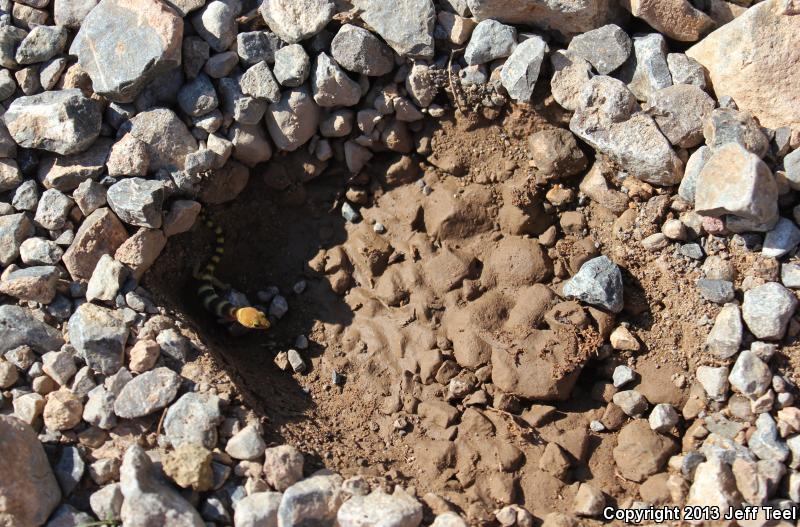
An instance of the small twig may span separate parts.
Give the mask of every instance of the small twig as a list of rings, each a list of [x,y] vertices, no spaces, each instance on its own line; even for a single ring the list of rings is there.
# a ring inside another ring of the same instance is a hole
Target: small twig
[[[453,57],[456,52],[461,52],[464,48],[458,49],[451,49],[448,62],[447,70],[449,86],[456,106],[460,112],[464,114],[466,113],[462,107],[460,100],[459,95],[455,88],[452,75],[452,63]]]
[[[156,431],[156,441],[160,434],[167,410],[167,408],[166,407],[163,411],[158,423]]]

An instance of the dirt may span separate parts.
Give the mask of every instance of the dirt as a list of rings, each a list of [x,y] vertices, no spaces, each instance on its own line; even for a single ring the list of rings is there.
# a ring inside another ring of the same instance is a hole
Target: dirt
[[[665,219],[680,215],[670,197],[646,185],[628,185],[629,210],[620,216],[598,204],[575,195],[580,179],[543,178],[528,160],[527,140],[530,133],[565,124],[565,117],[545,101],[529,109],[513,108],[491,121],[477,115],[453,114],[415,134],[423,154],[402,161],[403,171],[397,171],[398,154],[377,155],[366,174],[351,180],[338,165],[310,167],[301,153],[283,160],[290,182],[276,186],[273,172],[254,171],[246,190],[235,202],[208,210],[226,232],[226,251],[217,276],[256,302],[257,292],[276,285],[289,302],[290,311],[267,332],[234,337],[202,309],[195,297],[191,269],[210,252],[210,235],[201,228],[173,238],[146,280],[146,286],[196,333],[196,342],[234,382],[245,401],[264,417],[268,440],[294,444],[310,456],[309,471],[324,466],[348,475],[361,474],[411,486],[436,513],[443,503],[425,495],[434,492],[476,524],[491,522],[494,510],[508,503],[522,504],[540,519],[550,511],[571,512],[578,482],[589,481],[620,506],[640,499],[639,485],[620,476],[612,459],[618,432],[590,433],[588,423],[604,416],[612,368],[626,362],[641,376],[636,388],[653,404],[664,402],[684,406],[693,376],[710,325],[697,324],[705,316],[712,321],[718,308],[702,301],[693,289],[701,269],[669,249],[649,253],[637,242],[658,230]],[[602,252],[623,267],[627,307],[618,317],[559,298],[560,286],[587,259]],[[311,367],[303,375],[283,371],[273,362],[278,353],[293,347],[297,335],[307,335],[312,346],[302,353]],[[642,343],[639,352],[612,351],[606,343],[609,331],[624,322]],[[572,466],[563,481],[552,475],[548,462],[539,465],[547,444],[554,442],[565,452]],[[360,223],[346,223],[338,210],[344,195],[363,202]],[[545,203],[544,195],[571,190],[558,207]],[[447,399],[452,379],[467,392]],[[291,292],[300,279],[308,283],[303,294]],[[384,235],[373,231],[376,221],[386,226]],[[333,382],[334,372],[345,377],[342,386]]]

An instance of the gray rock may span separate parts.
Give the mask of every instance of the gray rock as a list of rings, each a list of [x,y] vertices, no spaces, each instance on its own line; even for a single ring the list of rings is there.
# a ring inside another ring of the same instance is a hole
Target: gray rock
[[[278,150],[294,151],[308,141],[316,132],[319,121],[320,108],[304,88],[298,88],[283,93],[280,101],[270,105],[266,113],[265,121],[270,135]]]
[[[0,463],[4,468],[4,476],[0,484],[0,520],[9,526],[24,525],[43,525],[61,500],[61,493],[44,450],[35,433],[29,426],[13,416],[0,415]],[[1,310],[11,306],[0,306]]]
[[[274,74],[276,79],[281,85],[289,87],[297,87],[302,85],[310,75],[311,65],[310,59],[302,46],[298,44],[293,44],[279,49],[275,54]],[[277,99],[273,96],[268,99],[275,103]],[[281,97],[278,91],[277,98]]]
[[[184,73],[189,80],[197,76],[203,68],[210,55],[210,46],[202,38],[195,36],[188,36],[184,38],[182,45],[182,64]]]
[[[777,207],[778,190],[775,179],[766,164],[756,155],[749,152],[738,143],[730,142],[716,148],[711,157],[704,165],[697,179],[695,195],[695,211],[703,215],[718,217],[729,215],[725,220],[730,220],[731,215],[748,222],[753,230],[766,231],[771,230],[779,219]]]
[[[388,527],[416,527],[420,525],[423,515],[422,504],[399,488],[392,496],[379,489],[365,496],[354,496],[343,504],[337,514],[337,522],[340,527],[359,527],[365,524],[379,523]]]
[[[20,249],[21,245],[25,240],[34,235],[34,226],[28,215],[23,213],[0,216],[0,265],[7,266],[14,262],[20,256]]]
[[[773,418],[767,413],[761,413],[756,420],[756,430],[749,439],[748,446],[753,453],[761,460],[771,460],[780,462],[784,462],[789,456],[790,452],[786,444],[779,437],[778,428]]]
[[[319,473],[293,485],[284,492],[278,512],[278,525],[312,525],[320,527],[331,527],[335,525],[337,512],[342,504],[344,497],[341,489],[342,479],[340,475],[325,473]]]
[[[289,349],[287,353],[287,357],[290,365],[292,369],[295,373],[301,373],[306,372],[307,366],[302,357],[298,351],[294,349]]]
[[[760,126],[753,116],[747,113],[727,108],[719,108],[712,111],[705,121],[703,127],[703,131],[708,147],[717,148],[731,142],[739,144],[747,150],[762,159],[769,149],[769,140],[763,132]]]
[[[692,148],[703,142],[703,123],[705,119],[714,109],[715,101],[699,87],[685,84],[678,84],[654,91],[648,99],[649,112],[653,117],[660,130],[672,144],[681,148]]]
[[[67,351],[55,351],[47,353],[42,356],[42,368],[44,372],[61,386],[67,385],[72,377],[77,373],[77,368],[74,361],[73,354]]]
[[[124,348],[128,335],[128,328],[116,312],[90,303],[86,303],[79,306],[70,318],[68,324],[70,341],[90,368],[105,375],[110,375],[116,372],[122,366],[124,358]]]
[[[592,64],[595,70],[602,75],[607,75],[623,65],[629,58],[632,48],[632,43],[627,33],[615,24],[609,24],[576,36],[571,40],[567,49]]]
[[[504,64],[501,73],[501,82],[513,99],[522,102],[527,102],[531,99],[535,85],[539,76],[541,66],[548,48],[543,39],[534,35],[518,45]]]
[[[357,104],[361,97],[361,89],[358,83],[352,80],[326,53],[322,52],[317,57],[311,72],[312,86],[314,100],[320,107],[351,106]]]
[[[199,511],[202,517],[207,521],[216,524],[228,525],[231,523],[231,519],[226,507],[218,497],[211,496],[204,502]]]
[[[250,32],[242,32],[237,35],[237,53],[241,62],[248,66],[263,62],[271,64],[276,61],[276,55],[282,44],[279,38],[273,33],[266,31],[254,31]]]
[[[336,11],[333,1],[329,0],[266,0],[261,5],[259,9],[262,16],[271,30],[275,32],[282,40],[290,44],[298,43],[313,36],[323,29],[331,20]]]
[[[191,347],[189,340],[178,331],[172,328],[168,328],[163,330],[157,335],[156,340],[160,347],[161,353],[177,361],[182,363],[186,361],[190,351]]]
[[[234,51],[228,51],[212,55],[205,64],[203,69],[211,78],[221,78],[229,75],[239,62],[238,54]]]
[[[96,387],[96,383],[94,379],[94,376],[91,370],[88,366],[84,366],[76,373],[71,384],[70,389],[74,394],[82,400],[87,397],[90,391]]]
[[[4,116],[4,120],[9,132],[16,143],[26,148],[37,148],[63,154],[71,154],[86,150],[99,136],[102,116],[99,105],[94,101],[86,97],[76,88],[57,91],[49,91],[36,95],[19,97],[12,102]]]
[[[573,297],[590,304],[600,306],[617,314],[623,309],[623,292],[622,275],[617,265],[606,256],[601,256],[592,259],[583,264],[579,272],[564,285],[563,292],[566,296]]]
[[[414,103],[421,107],[427,107],[431,105],[438,91],[438,88],[434,79],[434,75],[429,66],[419,63],[413,63],[406,79],[405,86],[408,93]]]
[[[239,83],[242,93],[257,99],[266,100],[273,103],[278,102],[281,96],[280,88],[269,66],[266,62],[260,62],[247,69],[240,79]],[[277,55],[281,56],[281,52]]]
[[[23,29],[9,24],[0,27],[0,65],[6,68],[10,68],[17,69],[19,66],[15,59],[15,55],[16,49],[19,44],[29,34]]]
[[[669,53],[667,56],[667,63],[674,84],[686,84],[693,85],[705,90],[707,86],[706,74],[702,65],[695,60],[682,53]]]
[[[258,492],[249,495],[238,501],[235,506],[234,524],[238,527],[277,527],[278,523],[278,509],[281,502],[282,495],[278,492]]]
[[[742,307],[743,318],[749,330],[759,339],[774,340],[782,338],[786,330],[787,324],[794,313],[798,303],[796,297],[788,290],[777,282],[769,282],[745,292]]]
[[[800,190],[800,147],[783,157],[783,163],[787,180],[791,188],[795,190]]]
[[[264,452],[266,445],[258,429],[253,425],[248,425],[234,435],[229,439],[225,448],[225,452],[233,458],[241,460],[253,460],[259,458]]]
[[[92,425],[104,430],[109,430],[115,427],[117,423],[117,419],[113,409],[116,396],[115,394],[107,390],[102,386],[97,386],[89,393],[82,415],[83,420]]]
[[[725,304],[732,301],[735,297],[733,283],[726,280],[704,279],[697,280],[697,289],[701,296],[707,300],[719,304]]]
[[[99,2],[99,0],[54,0],[53,5],[53,15],[56,25],[63,26],[73,29],[79,29],[84,20],[89,13]]]
[[[785,263],[781,265],[781,281],[785,287],[792,289],[800,289],[800,263]]]
[[[107,194],[108,203],[111,208],[123,222],[140,227],[160,228],[162,223],[163,204],[165,197],[164,183],[156,180],[150,180],[136,177],[123,179],[110,187]]]
[[[236,18],[239,14],[240,6],[239,2],[226,2],[218,0],[210,2],[199,12],[191,16],[191,22],[198,35],[202,37],[214,51],[221,52],[228,50],[236,37],[237,31]]]
[[[394,68],[394,60],[392,50],[379,39],[367,30],[350,24],[345,24],[339,30],[331,43],[331,54],[337,63],[349,71],[370,76],[380,76],[388,73]]]
[[[615,388],[619,388],[631,382],[636,379],[636,374],[634,370],[629,367],[625,365],[620,365],[615,368],[612,377],[613,384]]]
[[[103,487],[91,494],[89,498],[91,509],[98,518],[119,520],[121,509],[124,499],[121,490],[121,486],[118,482]]]
[[[185,155],[197,149],[197,142],[188,130],[186,126],[174,112],[165,108],[158,108],[137,114],[121,128],[122,133],[127,132],[146,145],[146,150],[150,160],[149,168],[152,172],[164,169],[171,171],[183,169]]]
[[[727,304],[720,311],[717,316],[713,327],[706,339],[706,346],[712,354],[721,359],[726,359],[732,357],[738,352],[742,342],[743,328],[741,313],[738,305],[732,304]]]
[[[651,412],[649,419],[650,428],[655,431],[661,433],[667,433],[675,427],[679,421],[679,417],[677,412],[674,407],[670,404],[661,403],[656,405]]]
[[[69,496],[78,485],[84,473],[85,468],[85,464],[77,448],[73,446],[68,446],[63,449],[57,462],[53,468],[57,480],[61,488],[63,496]]]
[[[181,383],[181,377],[166,367],[160,367],[141,374],[126,384],[117,397],[114,404],[114,410],[117,416],[128,419],[145,416],[162,409],[174,400]]]
[[[63,52],[68,36],[66,28],[57,26],[49,26],[37,25],[28,34],[19,45],[16,52],[16,61],[22,65],[39,63],[44,62]]]
[[[46,62],[40,69],[40,81],[42,88],[46,91],[53,89],[60,79],[64,71],[68,65],[68,60],[64,57],[57,57]]]
[[[175,448],[185,443],[200,444],[212,451],[217,445],[217,426],[222,423],[223,417],[221,411],[220,400],[216,395],[191,392],[185,394],[168,409],[164,422],[164,434],[169,443]]]
[[[107,204],[107,191],[106,187],[92,180],[85,180],[77,187],[73,193],[73,197],[84,215],[87,216]]]
[[[39,201],[34,219],[35,223],[48,230],[54,230],[61,229],[65,223],[70,210],[74,204],[73,200],[68,196],[56,189],[48,189],[42,195]]]
[[[98,262],[88,283],[86,294],[86,298],[89,302],[96,300],[110,302],[114,300],[119,292],[122,285],[127,277],[127,271],[122,263],[118,262],[108,254],[104,254]]]
[[[221,102],[221,108],[223,115],[243,124],[256,124],[261,120],[267,109],[267,102],[263,100],[247,96],[243,93],[240,82],[241,77],[227,77],[219,80],[218,85]]]
[[[620,73],[621,77],[627,84],[632,93],[641,101],[647,101],[654,92],[673,84],[667,61],[667,45],[663,35],[656,33],[637,36],[633,37],[634,54]]]
[[[433,34],[435,23],[435,9],[432,0],[400,0],[390,3],[383,0],[354,0],[353,5],[362,11],[359,17],[376,32],[394,49],[397,54],[411,58],[432,59],[434,55],[434,43]]]
[[[125,0],[107,0],[102,2],[87,15],[70,47],[69,54],[77,57],[81,67],[92,78],[92,90],[116,102],[131,102],[147,84],[161,75],[179,66],[181,61],[181,41],[183,33],[183,20],[165,4],[156,0],[138,0],[132,3]]]
[[[464,58],[469,66],[487,63],[497,59],[508,57],[512,54],[517,44],[517,34],[515,28],[490,19],[482,21],[476,26],[464,53]]]
[[[29,310],[18,306],[10,305],[2,305],[0,309],[0,354],[24,345],[28,346],[38,353],[44,353],[59,349],[64,343],[61,333],[52,327],[34,317]]]
[[[729,381],[732,387],[739,392],[752,400],[764,394],[771,387],[772,374],[768,365],[749,350],[744,350],[738,356],[729,376]]]
[[[697,183],[700,173],[706,162],[711,158],[713,151],[708,147],[704,145],[693,152],[687,161],[683,179],[681,180],[678,192],[679,196],[690,203],[694,203]]]
[[[203,520],[196,510],[182,497],[170,487],[161,482],[155,473],[153,463],[142,448],[137,445],[131,445],[125,453],[120,471],[120,487],[124,498],[120,516],[124,525],[132,527],[152,527],[158,525],[170,525],[170,527],[205,527]]]
[[[16,162],[12,159],[0,159],[0,192],[4,192],[16,189],[17,186],[22,183],[23,180],[22,175]]]
[[[66,504],[62,504],[56,510],[47,522],[46,527],[81,527],[94,521],[94,518],[90,515],[84,512],[79,511],[70,505]]]
[[[178,102],[181,109],[187,114],[193,117],[198,117],[209,113],[218,107],[218,100],[216,92],[210,79],[207,75],[199,74],[196,78],[183,86],[178,94]]]
[[[3,355],[7,361],[21,370],[27,370],[37,361],[37,355],[29,346],[23,345],[8,351]]]
[[[701,385],[710,399],[714,401],[723,402],[727,399],[727,395],[729,388],[728,375],[729,377],[729,369],[726,367],[721,367],[699,366],[696,371],[696,376],[698,381]]]
[[[261,124],[251,125],[244,125],[236,122],[229,130],[229,134],[230,144],[233,148],[233,157],[247,166],[252,167],[259,163],[267,161],[272,157],[272,147],[268,139],[264,128]]]
[[[27,180],[20,184],[14,192],[12,200],[12,207],[19,211],[35,211],[38,204],[39,194],[37,182],[32,180]]]
[[[756,461],[755,457],[747,447],[737,442],[730,438],[711,432],[704,441],[700,451],[708,460],[718,460],[729,465],[731,465],[737,458],[749,461]]]
[[[800,242],[800,231],[793,221],[785,218],[780,218],[773,229],[767,232],[763,243],[762,254],[767,257],[780,258],[792,251]]]

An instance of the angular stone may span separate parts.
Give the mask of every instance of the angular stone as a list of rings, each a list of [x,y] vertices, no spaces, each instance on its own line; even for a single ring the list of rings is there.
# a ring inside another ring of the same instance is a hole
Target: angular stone
[[[310,95],[307,90],[301,88],[284,92],[279,102],[271,104],[268,109],[265,118],[267,129],[278,150],[294,151],[308,141],[316,132],[319,121],[320,109]]]
[[[22,41],[16,51],[16,60],[19,65],[34,64],[44,62],[63,52],[68,36],[66,28],[56,26],[52,26],[36,25]]]
[[[719,304],[724,304],[734,300],[735,294],[733,283],[727,280],[701,279],[697,283],[697,289],[701,296],[707,300]]]
[[[273,33],[266,31],[250,31],[237,34],[237,43],[236,50],[241,62],[248,66],[253,65],[259,62],[266,62],[271,64],[276,61],[275,56],[282,44],[281,40]]]
[[[91,77],[93,90],[116,102],[131,102],[147,84],[166,72],[180,65],[183,30],[183,20],[165,4],[157,0],[102,0],[84,19],[77,34],[70,47],[69,53],[77,57],[81,68]]]
[[[703,122],[703,134],[708,146],[715,149],[730,142],[738,143],[762,159],[769,150],[769,140],[758,123],[751,114],[728,108],[719,108],[712,111]]]
[[[168,409],[164,422],[164,433],[170,444],[174,447],[187,443],[203,445],[207,449],[215,449],[217,442],[217,426],[222,423],[223,418],[220,405],[220,399],[215,395],[190,392],[185,394]]]
[[[197,32],[209,45],[215,51],[220,52],[227,51],[236,37],[237,27],[236,19],[241,8],[240,3],[227,2],[215,0],[210,2],[199,12],[194,14],[191,18],[192,25]]]
[[[0,292],[18,299],[46,304],[50,303],[56,295],[56,287],[60,274],[57,268],[53,266],[34,266],[7,272],[0,284]]]
[[[767,391],[771,384],[772,375],[769,366],[752,352],[748,350],[744,350],[738,356],[729,376],[729,381],[731,385],[735,390],[749,398],[754,399],[762,395]]]
[[[394,527],[418,527],[422,520],[423,511],[422,504],[398,488],[392,496],[378,489],[365,496],[354,496],[343,504],[336,516],[337,522],[340,527],[360,527],[365,524],[379,523]]]
[[[193,117],[198,117],[209,113],[215,109],[218,105],[217,95],[213,85],[209,77],[204,74],[199,74],[196,78],[183,86],[178,94],[178,102],[182,111]]]
[[[618,436],[617,446],[613,449],[613,457],[622,476],[632,481],[641,482],[650,476],[662,470],[670,456],[678,451],[678,446],[675,440],[669,437],[661,435],[651,429],[647,420],[638,419],[631,422],[622,428]]]
[[[118,520],[120,515],[122,504],[124,500],[119,483],[114,483],[103,487],[91,494],[89,498],[90,506],[96,517],[101,518],[106,518]]]
[[[133,276],[138,281],[144,274],[154,263],[166,245],[167,239],[163,232],[159,229],[140,228],[137,232],[125,241],[117,250],[114,256],[116,260],[124,264],[130,268]]]
[[[710,399],[714,401],[723,402],[727,399],[727,395],[729,388],[728,375],[729,377],[729,371],[727,367],[721,367],[699,366],[696,371],[696,376],[698,381],[701,385]]]
[[[253,460],[260,457],[264,452],[266,445],[258,429],[253,425],[248,425],[229,439],[225,449],[225,452],[235,459],[246,460]]]
[[[69,496],[78,485],[83,475],[85,468],[85,464],[77,448],[73,446],[68,446],[63,449],[59,458],[54,468],[55,475],[64,496]]]
[[[64,343],[61,332],[36,318],[29,310],[15,305],[1,305],[0,310],[0,354],[24,345],[28,346],[38,353],[42,354],[59,349]]]
[[[161,227],[162,222],[163,204],[165,197],[164,185],[161,181],[151,180],[136,177],[124,179],[114,184],[108,189],[107,198],[109,205],[121,220],[129,224],[142,227],[157,228]]]
[[[357,104],[361,97],[361,89],[358,83],[352,80],[328,55],[323,52],[318,55],[311,72],[312,85],[314,101],[321,107],[350,106]]]
[[[662,35],[657,33],[634,36],[633,42],[634,48],[634,54],[620,73],[622,80],[626,82],[632,93],[641,101],[647,101],[654,92],[673,84],[667,61],[667,44]]]
[[[475,27],[469,43],[464,53],[464,58],[468,65],[475,65],[487,63],[497,59],[509,57],[517,45],[517,36],[515,28],[490,19],[482,21]]]
[[[706,162],[711,158],[713,152],[708,146],[701,146],[688,159],[683,179],[681,181],[678,192],[679,196],[685,200],[693,204],[695,200],[696,188],[698,178]]]
[[[589,517],[598,516],[602,513],[606,503],[605,495],[593,486],[587,483],[581,483],[575,496],[573,504],[573,511],[576,515]]]
[[[10,134],[18,145],[28,148],[37,148],[66,155],[81,152],[87,149],[99,135],[102,116],[99,105],[94,101],[86,97],[77,89],[67,89],[56,91],[50,91],[35,95],[19,97],[12,102],[4,116],[4,120]]]
[[[128,234],[123,225],[110,209],[105,207],[96,210],[85,219],[75,236],[74,240],[63,256],[63,261],[68,271],[74,279],[86,281],[90,279],[96,265],[103,254],[113,254],[122,243],[128,238]]]
[[[114,402],[116,395],[112,392],[107,390],[102,386],[98,386],[89,393],[83,412],[83,420],[92,425],[104,430],[109,430],[116,426],[117,420],[113,410]]]
[[[311,69],[311,62],[309,56],[300,44],[293,44],[282,48],[276,51],[274,69],[275,78],[281,85],[289,87],[299,87],[308,79]],[[270,100],[276,98],[271,96]]]
[[[259,10],[263,18],[272,31],[276,33],[282,40],[290,44],[298,43],[313,36],[323,29],[331,20],[336,11],[333,1],[329,0],[266,0],[261,5]]]
[[[111,148],[111,139],[99,138],[89,148],[82,152],[64,156],[47,155],[43,157],[39,164],[37,175],[39,179],[46,188],[54,188],[64,192],[75,190],[82,182],[95,179],[102,174]]]
[[[278,525],[278,509],[280,505],[282,496],[280,492],[259,492],[249,495],[243,498],[236,503],[234,520],[234,524],[238,527],[269,527]]]
[[[4,468],[0,477],[0,524],[10,526],[26,526],[43,525],[61,500],[61,493],[43,448],[34,431],[26,424],[14,417],[4,415],[0,417],[0,463]]]
[[[362,11],[359,16],[363,21],[383,38],[399,55],[411,58],[432,59],[434,54],[434,46],[433,33],[435,22],[435,9],[432,0],[400,0],[392,3],[388,3],[382,0],[354,0],[353,5]]]
[[[800,231],[793,221],[785,218],[780,218],[774,228],[766,233],[762,251],[763,256],[773,258],[781,258],[793,250],[800,244]]]
[[[202,207],[200,203],[192,200],[177,200],[173,202],[169,212],[164,220],[164,224],[163,228],[165,236],[167,237],[186,232],[191,229],[200,213]]]
[[[653,92],[648,99],[649,111],[661,131],[673,145],[683,148],[692,148],[703,142],[703,123],[706,117],[710,115],[715,105],[714,100],[699,87],[687,84],[677,84]]]
[[[608,75],[625,63],[631,54],[632,42],[627,33],[615,24],[610,24],[574,37],[569,43],[568,50],[592,64],[596,71],[602,75]]]
[[[341,487],[342,483],[341,476],[334,474],[329,475],[322,473],[303,480],[292,486],[284,492],[278,512],[278,525],[298,525],[305,524],[323,527],[334,527],[336,520],[336,515],[344,499]]]
[[[182,170],[184,166],[185,155],[197,149],[197,142],[185,125],[173,111],[163,108],[159,108],[142,112],[133,117],[121,130],[129,133],[134,137],[145,143],[150,160],[150,170],[155,171],[160,169],[175,170]]]
[[[794,104],[794,87],[800,83],[800,48],[794,44],[793,39],[800,31],[800,17],[781,14],[776,2],[761,2],[705,38],[686,52],[688,56],[696,60],[707,69],[715,93],[727,95],[733,98],[739,108],[750,112],[758,119],[761,125],[774,129],[787,125],[795,129],[800,125],[800,105]],[[782,79],[777,84],[773,79]]]
[[[262,61],[254,65],[247,69],[240,79],[239,83],[242,93],[249,96],[275,103],[279,101],[281,97],[280,87],[275,78],[267,63]]]
[[[535,85],[538,79],[542,63],[548,48],[544,40],[537,36],[533,36],[518,45],[504,64],[501,73],[501,82],[513,99],[522,102],[527,102],[531,99]]]
[[[115,311],[91,304],[86,303],[79,306],[69,320],[68,326],[71,343],[81,355],[88,365],[94,370],[105,375],[110,375],[114,373],[123,365],[124,355],[124,346],[128,336],[128,328]]]
[[[95,300],[110,302],[114,300],[119,292],[122,285],[127,277],[127,271],[121,263],[116,261],[109,254],[104,254],[98,262],[87,285],[86,296],[87,301],[91,302]]]
[[[564,285],[563,292],[566,296],[573,297],[590,304],[600,306],[617,314],[623,309],[623,292],[622,275],[617,265],[606,256],[601,256],[592,259],[583,264],[578,273],[574,276]]]
[[[99,0],[53,0],[53,17],[56,25],[66,27],[77,30],[91,10],[99,3]]]
[[[73,393],[66,389],[62,389],[48,393],[43,415],[44,424],[47,429],[54,431],[60,431],[69,430],[77,426],[81,421],[81,417],[83,410],[83,406],[80,401]]]
[[[691,42],[697,41],[704,35],[715,27],[714,21],[702,11],[695,9],[688,0],[627,0],[621,4],[636,17],[644,20],[655,29],[667,36],[678,41]]]
[[[294,447],[290,445],[282,445],[275,447],[265,449],[264,474],[266,479],[270,486],[280,492],[284,491],[302,479],[303,472],[304,458],[302,454]]]
[[[685,84],[694,85],[704,90],[707,88],[706,74],[704,68],[698,62],[682,53],[669,53],[667,56],[667,62],[673,80],[673,84]]]
[[[43,371],[60,385],[65,387],[75,374],[77,370],[72,353],[65,351],[54,352],[45,353],[42,357]]]
[[[338,64],[349,71],[370,76],[380,76],[388,73],[394,68],[394,60],[392,50],[379,39],[367,30],[350,24],[345,24],[339,30],[331,43],[331,55]]]
[[[737,490],[735,479],[729,465],[718,459],[712,459],[699,464],[695,472],[694,481],[689,490],[687,505],[719,508],[720,518],[725,516],[731,508],[738,507],[741,503],[741,498]]]
[[[177,485],[183,488],[190,488],[199,492],[213,489],[212,452],[198,444],[184,443],[177,447],[169,453],[163,463],[164,471]]]
[[[780,462],[784,462],[789,457],[790,451],[783,440],[779,439],[778,428],[774,420],[769,413],[760,413],[756,421],[756,430],[750,437],[748,441],[748,446],[753,453],[760,459]]]
[[[147,174],[150,162],[147,145],[142,141],[138,139],[131,134],[126,134],[114,144],[108,157],[107,166],[109,175],[113,177],[130,176],[146,176]]]
[[[798,303],[797,299],[793,293],[777,282],[769,282],[763,285],[745,291],[742,307],[743,318],[749,330],[759,339],[776,340],[783,337],[790,319],[793,315]]]
[[[770,230],[778,220],[777,200],[778,192],[777,185],[771,172],[765,163],[756,155],[749,152],[742,146],[737,143],[728,143],[716,149],[699,174],[695,194],[695,209],[699,214],[716,217],[732,215],[752,223],[757,230]]]
[[[717,357],[721,359],[729,358],[733,356],[738,352],[742,341],[743,329],[741,314],[739,306],[732,304],[727,304],[722,308],[717,316],[713,327],[706,339],[706,345],[709,351]]]
[[[130,419],[145,416],[162,409],[174,400],[181,383],[181,377],[166,367],[160,367],[142,374],[127,383],[117,397],[114,404],[114,410],[118,417]]]

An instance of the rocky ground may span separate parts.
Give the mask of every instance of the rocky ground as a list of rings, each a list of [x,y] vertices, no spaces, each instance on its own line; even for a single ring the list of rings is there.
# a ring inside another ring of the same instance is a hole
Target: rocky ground
[[[0,427],[0,527],[157,526],[567,526],[602,523],[604,507],[644,509],[674,505],[714,506],[721,513],[750,504],[791,510],[800,500],[800,410],[795,402],[800,374],[798,299],[800,227],[800,3],[792,0],[591,0],[556,2],[497,0],[100,0],[0,0]],[[226,230],[225,256],[217,269],[231,303],[258,306],[270,315],[272,330],[254,333],[218,322],[198,304],[191,270],[211,255],[211,233],[195,223],[202,208]],[[762,517],[739,526],[792,525]]]

